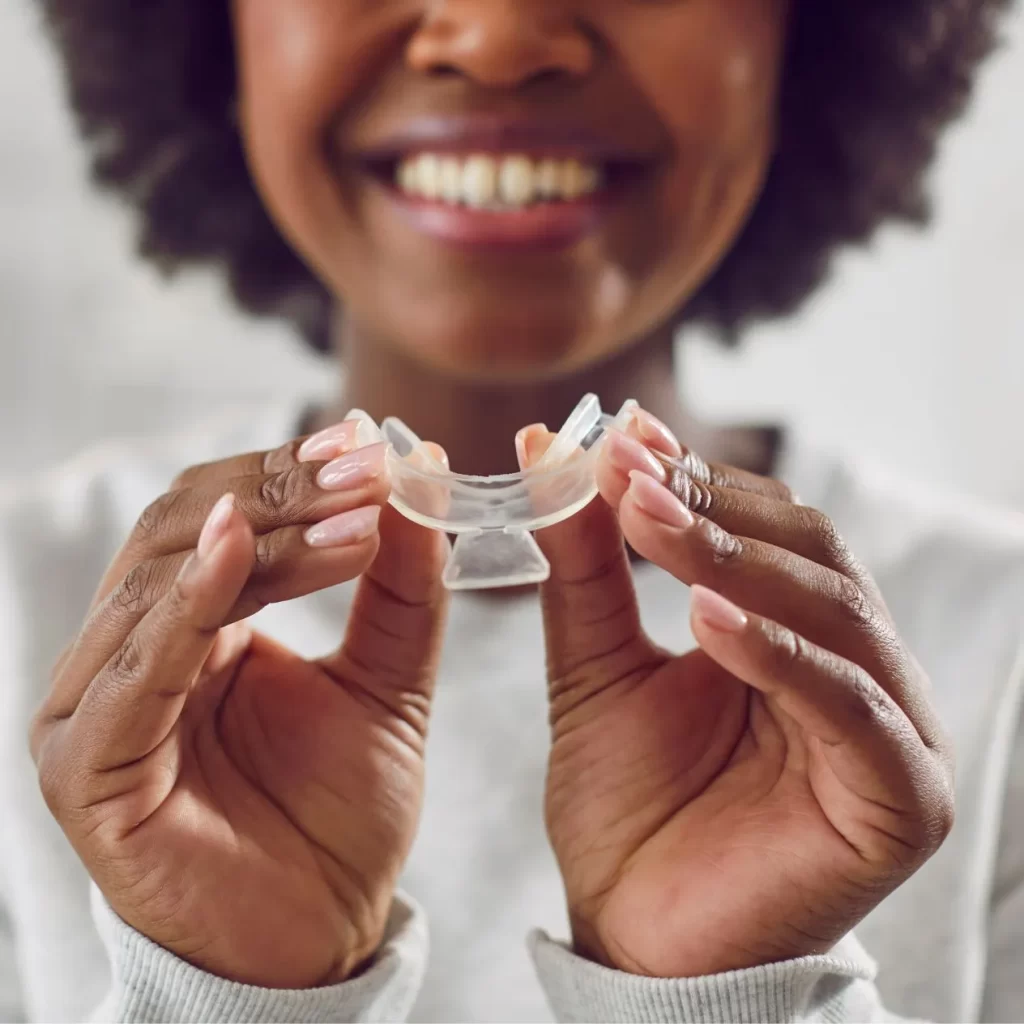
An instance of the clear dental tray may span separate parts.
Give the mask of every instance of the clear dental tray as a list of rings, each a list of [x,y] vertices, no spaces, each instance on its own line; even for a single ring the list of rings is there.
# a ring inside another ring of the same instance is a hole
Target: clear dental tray
[[[378,426],[364,411],[354,410],[348,417],[359,421],[358,442],[363,445],[385,441],[389,446],[387,461],[392,484],[391,503],[403,516],[425,527],[457,537],[442,579],[449,590],[479,590],[538,583],[550,577],[550,566],[531,533],[563,521],[581,511],[596,495],[595,465],[600,444],[609,426],[625,429],[637,404],[629,401],[615,417],[603,413],[597,396],[591,394],[582,399],[541,460],[525,472],[494,476],[473,476],[454,473],[433,457],[423,443],[402,421],[391,417]]]

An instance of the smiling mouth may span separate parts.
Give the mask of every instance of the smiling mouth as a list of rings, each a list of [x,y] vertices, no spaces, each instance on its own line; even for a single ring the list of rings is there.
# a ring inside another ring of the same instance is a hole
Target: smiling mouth
[[[594,231],[606,218],[631,183],[643,175],[648,165],[516,152],[459,152],[426,150],[368,164],[370,173],[395,202],[404,219],[417,230],[440,241],[462,247],[493,249],[560,249],[575,244]]]
[[[541,206],[603,201],[642,176],[646,168],[641,162],[623,160],[593,161],[576,157],[524,153],[421,151],[399,157],[366,161],[366,170],[380,183],[408,201],[436,204],[484,213],[513,213]]]
[[[412,229],[439,242],[478,249],[565,249],[588,237],[634,197],[646,193],[662,160],[650,147],[615,146],[603,134],[571,121],[536,121],[482,116],[455,118],[423,118],[405,125],[401,133],[363,149],[358,159],[362,168],[391,201],[390,207]]]
[[[423,152],[397,160],[392,171],[394,185],[404,196],[474,209],[492,211],[515,211],[537,205],[578,201],[602,192],[607,179],[606,167],[572,158],[536,157],[522,153],[502,154],[477,153],[468,155]]]

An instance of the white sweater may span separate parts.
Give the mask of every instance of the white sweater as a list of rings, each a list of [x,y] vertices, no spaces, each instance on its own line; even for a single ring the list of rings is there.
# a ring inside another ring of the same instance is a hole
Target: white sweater
[[[958,753],[958,819],[940,854],[886,901],[828,956],[708,978],[657,981],[620,974],[578,959],[560,941],[567,933],[562,890],[540,817],[548,735],[539,611],[533,597],[460,596],[454,603],[431,731],[424,816],[387,941],[371,970],[355,982],[310,992],[270,992],[227,983],[184,964],[129,929],[104,906],[41,800],[24,740],[29,717],[45,692],[50,664],[76,629],[104,568],[142,510],[186,464],[280,443],[295,431],[297,404],[271,408],[241,406],[172,439],[107,445],[31,481],[12,483],[0,497],[0,1020],[326,1020],[684,1020],[882,1020],[893,1014],[948,1021],[1024,1020],[1024,730],[1018,729],[1024,680],[1024,517],[973,506],[957,493],[953,468],[944,494],[914,493],[900,479],[792,444],[780,472],[807,503],[826,510],[879,581],[898,625],[934,681],[933,698],[954,738]],[[256,626],[309,656],[328,651],[340,637],[351,588],[342,587],[261,612]],[[648,565],[635,570],[647,625],[657,641],[679,649],[688,648],[686,589]]]

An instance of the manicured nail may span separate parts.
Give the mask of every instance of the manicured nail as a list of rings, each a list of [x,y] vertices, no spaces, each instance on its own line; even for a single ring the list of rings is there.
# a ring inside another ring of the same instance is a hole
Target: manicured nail
[[[450,462],[446,451],[438,444],[431,442],[424,442],[405,457],[404,461],[416,468],[426,472],[436,471],[438,464],[445,469],[450,469]]]
[[[536,423],[523,428],[517,433],[515,441],[518,461],[522,469],[528,469],[543,456],[549,446],[546,441],[549,432],[547,426],[542,423]]]
[[[384,443],[378,443],[352,452],[327,464],[318,474],[318,484],[326,490],[343,490],[369,481],[383,472],[388,445]]]
[[[611,430],[608,435],[606,444],[611,462],[620,471],[628,474],[636,471],[663,483],[667,480],[667,471],[643,444],[617,430]]]
[[[200,559],[205,559],[210,555],[224,535],[229,521],[234,510],[235,498],[233,494],[227,493],[218,500],[208,515],[201,532],[197,545],[197,553]]]
[[[635,470],[630,473],[630,484],[628,492],[639,508],[652,518],[668,526],[676,528],[685,528],[693,525],[694,517],[682,502],[665,487],[641,472]]]
[[[381,511],[379,507],[374,506],[356,509],[325,520],[311,527],[306,531],[305,540],[312,548],[329,548],[340,547],[357,543],[367,539],[377,530]]]
[[[748,624],[748,617],[743,610],[716,592],[699,585],[693,585],[691,592],[691,608],[694,615],[710,628],[719,632],[734,634],[743,631]]]
[[[321,461],[335,458],[351,450],[357,442],[358,423],[352,419],[324,429],[308,438],[300,448],[297,455],[299,462]]]
[[[643,441],[651,448],[671,458],[678,458],[682,456],[682,448],[678,440],[670,429],[660,420],[645,410],[639,409],[634,413],[634,418],[638,432]]]

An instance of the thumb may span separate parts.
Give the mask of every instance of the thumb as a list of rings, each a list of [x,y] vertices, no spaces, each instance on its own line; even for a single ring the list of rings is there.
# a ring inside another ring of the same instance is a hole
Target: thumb
[[[642,630],[633,581],[623,537],[614,513],[599,496],[574,517],[537,533],[537,541],[551,565],[551,578],[540,587],[549,677],[555,690],[574,690],[570,703],[575,704],[579,696],[577,688],[583,679],[599,678],[603,683],[624,677],[650,659],[650,645]],[[527,469],[541,458],[556,436],[541,425],[535,425],[522,430],[516,440],[522,469]]]
[[[425,725],[427,707],[439,662],[449,598],[440,578],[451,547],[445,535],[409,521],[389,505],[382,510],[379,527],[380,547],[373,564],[360,580],[343,643],[337,653],[322,662],[331,673],[354,683],[405,717],[412,716],[417,726]],[[432,445],[434,455],[445,461],[445,452]]]

